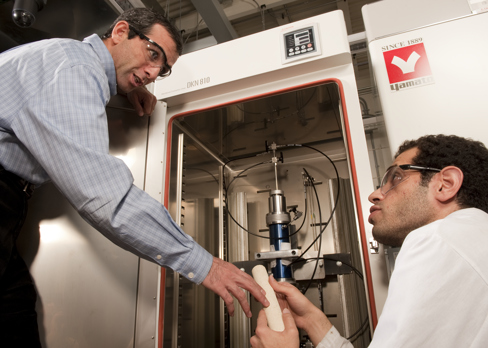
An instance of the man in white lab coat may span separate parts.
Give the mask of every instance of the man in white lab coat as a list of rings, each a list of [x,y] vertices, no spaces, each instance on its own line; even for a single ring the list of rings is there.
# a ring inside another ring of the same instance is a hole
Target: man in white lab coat
[[[425,136],[413,141],[407,141],[400,146],[393,164],[387,171],[380,187],[370,195],[369,200],[373,205],[370,210],[369,222],[373,225],[373,235],[379,242],[393,246],[402,246],[391,278],[387,300],[375,331],[370,347],[457,347],[486,347],[488,339],[488,213],[488,151],[482,143],[455,136]],[[296,288],[289,284],[279,284],[273,279],[269,280],[282,302],[285,331],[276,333],[267,327],[264,312],[260,313],[255,336],[251,338],[252,347],[298,347],[297,327],[306,330],[315,347],[352,347],[351,343],[341,336],[322,312],[306,299]]]

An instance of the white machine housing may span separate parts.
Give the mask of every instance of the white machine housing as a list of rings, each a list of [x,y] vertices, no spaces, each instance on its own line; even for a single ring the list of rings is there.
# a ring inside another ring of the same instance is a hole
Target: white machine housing
[[[343,115],[342,124],[345,134],[350,177],[354,187],[353,192],[355,202],[356,220],[360,236],[363,264],[368,293],[371,328],[376,325],[378,309],[373,292],[384,293],[380,298],[386,297],[387,285],[385,279],[385,264],[383,255],[370,254],[367,241],[372,237],[371,226],[368,222],[369,208],[368,195],[374,190],[371,170],[349,44],[342,11],[336,11],[300,21],[187,54],[180,57],[171,76],[155,84],[154,93],[162,105],[159,114],[152,115],[148,143],[146,191],[167,204],[171,123],[177,118],[203,111],[310,86],[315,86],[328,82],[335,82],[340,89],[341,109]],[[284,34],[311,25],[318,30],[315,39],[319,41],[320,52],[293,62],[283,63],[282,54],[282,42]],[[166,145],[166,151],[161,151]]]
[[[486,116],[488,112],[486,79],[488,79],[488,66],[484,58],[488,53],[487,39],[488,25],[488,12],[480,12],[479,1],[454,0],[447,2],[443,0],[412,0],[408,1],[396,0],[388,0],[365,5],[362,9],[372,66],[383,112],[389,145],[393,154],[403,141],[429,134],[453,134],[481,141],[488,145],[488,136],[485,130]],[[385,302],[384,293],[375,292],[377,305]],[[392,255],[387,256],[393,263],[397,253],[395,249]],[[400,60],[404,61],[402,70],[397,67],[402,64]],[[397,63],[392,63],[395,56]],[[411,71],[406,67],[411,64]]]

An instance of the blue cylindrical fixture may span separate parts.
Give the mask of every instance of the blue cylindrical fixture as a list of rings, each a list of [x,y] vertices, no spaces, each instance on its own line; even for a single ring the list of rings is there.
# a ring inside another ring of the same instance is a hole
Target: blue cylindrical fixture
[[[269,203],[269,212],[266,217],[266,222],[269,228],[270,234],[270,239],[271,246],[270,250],[279,251],[285,249],[289,249],[289,232],[288,225],[291,219],[289,214],[286,210],[286,200],[282,190],[273,190],[270,192]],[[278,280],[288,279],[292,278],[291,267],[285,266],[280,258],[276,258],[276,266],[272,268],[274,278]],[[283,242],[288,244],[287,248],[282,247]]]
[[[282,243],[289,243],[289,236],[288,225],[284,224],[273,224],[269,226],[271,245],[273,245],[275,251],[282,250],[284,249],[281,247]],[[291,267],[283,265],[282,260],[278,258],[276,261],[276,266],[272,269],[273,275],[275,279],[285,279],[292,278]]]

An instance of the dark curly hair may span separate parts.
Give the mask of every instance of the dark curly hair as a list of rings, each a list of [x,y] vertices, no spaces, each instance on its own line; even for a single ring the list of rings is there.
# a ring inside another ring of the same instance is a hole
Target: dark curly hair
[[[183,44],[180,32],[164,15],[160,13],[147,8],[134,8],[123,12],[113,23],[101,37],[102,40],[109,38],[116,24],[121,21],[126,21],[137,30],[146,35],[150,32],[154,24],[159,24],[166,29],[175,43],[178,54],[181,55],[183,47]],[[129,33],[128,39],[131,39],[137,35],[131,31]]]
[[[477,141],[453,135],[429,135],[418,138],[420,139],[406,141],[400,146],[395,158],[405,151],[414,148],[418,148],[419,150],[412,164],[426,166],[441,169],[447,166],[455,166],[462,170],[464,177],[462,185],[457,196],[457,202],[461,208],[473,207],[478,208],[488,213],[488,150],[482,142]],[[428,171],[423,171],[421,184],[426,187],[435,173]]]

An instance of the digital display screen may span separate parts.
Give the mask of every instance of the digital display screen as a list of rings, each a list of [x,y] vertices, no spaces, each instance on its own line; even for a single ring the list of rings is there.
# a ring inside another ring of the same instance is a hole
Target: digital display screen
[[[307,44],[311,42],[310,34],[308,30],[307,31],[303,31],[298,33],[295,33],[294,36],[295,46],[301,45],[303,44]]]

